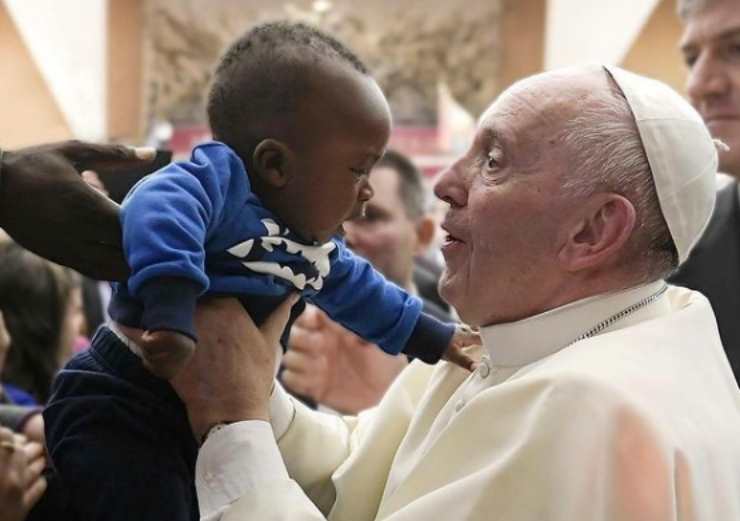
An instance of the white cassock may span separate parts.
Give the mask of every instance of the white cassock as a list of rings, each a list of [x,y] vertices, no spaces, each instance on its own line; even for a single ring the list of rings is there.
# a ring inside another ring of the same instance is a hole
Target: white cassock
[[[722,348],[711,307],[701,294],[675,286],[635,311],[632,307],[660,291],[663,281],[641,287],[583,300],[519,322],[485,328],[483,364],[472,374],[445,363],[432,367],[415,362],[401,374],[378,407],[355,418],[341,418],[312,411],[295,402],[278,388],[272,399],[273,424],[257,421],[235,423],[214,433],[202,447],[197,464],[197,488],[203,518],[228,520],[441,521],[457,520],[548,521],[740,521],[740,395]],[[606,326],[590,338],[572,342],[599,324]]]

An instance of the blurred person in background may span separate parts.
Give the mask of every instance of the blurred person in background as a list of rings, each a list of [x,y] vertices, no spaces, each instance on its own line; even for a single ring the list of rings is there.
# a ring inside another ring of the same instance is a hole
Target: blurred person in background
[[[44,440],[44,433],[43,420],[40,407],[16,404],[0,384],[0,427],[8,428],[15,432],[23,434],[28,438],[43,444]],[[11,342],[10,336],[6,328],[2,312],[0,312],[0,374],[2,372]]]
[[[732,176],[732,181],[718,191],[715,212],[699,243],[688,260],[669,281],[702,292],[710,301],[716,316],[723,345],[733,370],[736,380],[740,381],[740,187],[738,183],[740,176],[740,3],[736,0],[678,0],[678,9],[685,28],[679,45],[688,68],[687,89],[690,101],[703,118],[712,136],[724,142],[730,149],[719,152],[719,171]]]
[[[31,508],[43,494],[46,488],[46,482],[41,473],[45,466],[43,428],[43,420],[40,412],[40,408],[14,405],[2,391],[0,386],[0,518],[4,521],[22,521]],[[0,371],[1,371],[9,349],[11,340],[5,325],[2,313],[0,311]]]
[[[393,150],[388,150],[373,170],[369,180],[375,196],[367,203],[365,215],[344,224],[346,244],[356,253],[365,258],[387,278],[408,291],[422,298],[425,311],[443,320],[451,320],[437,292],[437,275],[417,265],[415,259],[427,251],[434,237],[436,224],[428,211],[428,195],[419,171],[407,157]],[[356,413],[377,403],[398,374],[408,363],[406,356],[392,356],[382,352],[333,321],[315,307],[310,306],[293,326],[281,376],[283,383],[293,392],[342,413]]]
[[[2,373],[3,388],[12,401],[21,405],[43,404],[47,401],[52,380],[59,368],[71,357],[76,339],[83,326],[82,302],[79,276],[74,272],[43,259],[12,242],[0,243],[0,307],[11,339],[10,346]]]

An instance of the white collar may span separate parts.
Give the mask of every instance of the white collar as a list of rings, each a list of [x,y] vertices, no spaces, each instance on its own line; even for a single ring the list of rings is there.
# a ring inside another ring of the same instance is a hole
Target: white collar
[[[489,326],[481,329],[483,344],[489,355],[494,366],[505,367],[516,367],[528,364],[545,357],[567,346],[601,322],[660,291],[666,285],[662,279],[648,284],[619,291],[585,298],[519,321]],[[619,320],[614,323],[615,328],[621,326],[624,321]]]

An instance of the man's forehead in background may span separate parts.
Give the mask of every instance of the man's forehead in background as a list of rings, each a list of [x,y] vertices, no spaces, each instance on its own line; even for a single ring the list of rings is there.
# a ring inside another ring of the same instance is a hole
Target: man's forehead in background
[[[717,42],[740,37],[740,4],[735,0],[721,0],[712,3],[701,9],[688,15],[684,20],[684,31],[679,43],[679,48],[685,53],[693,50],[696,46],[711,42]]]

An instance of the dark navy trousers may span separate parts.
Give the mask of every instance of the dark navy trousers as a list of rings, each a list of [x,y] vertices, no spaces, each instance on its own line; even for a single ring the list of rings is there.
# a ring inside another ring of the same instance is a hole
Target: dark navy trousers
[[[185,407],[168,382],[152,375],[114,333],[102,326],[93,339],[90,349],[74,357],[56,378],[51,399],[44,413],[48,451],[53,465],[50,497],[63,497],[58,507],[66,513],[57,519],[95,520],[180,521],[198,520],[199,516],[194,481],[194,472],[198,446],[191,432]]]

